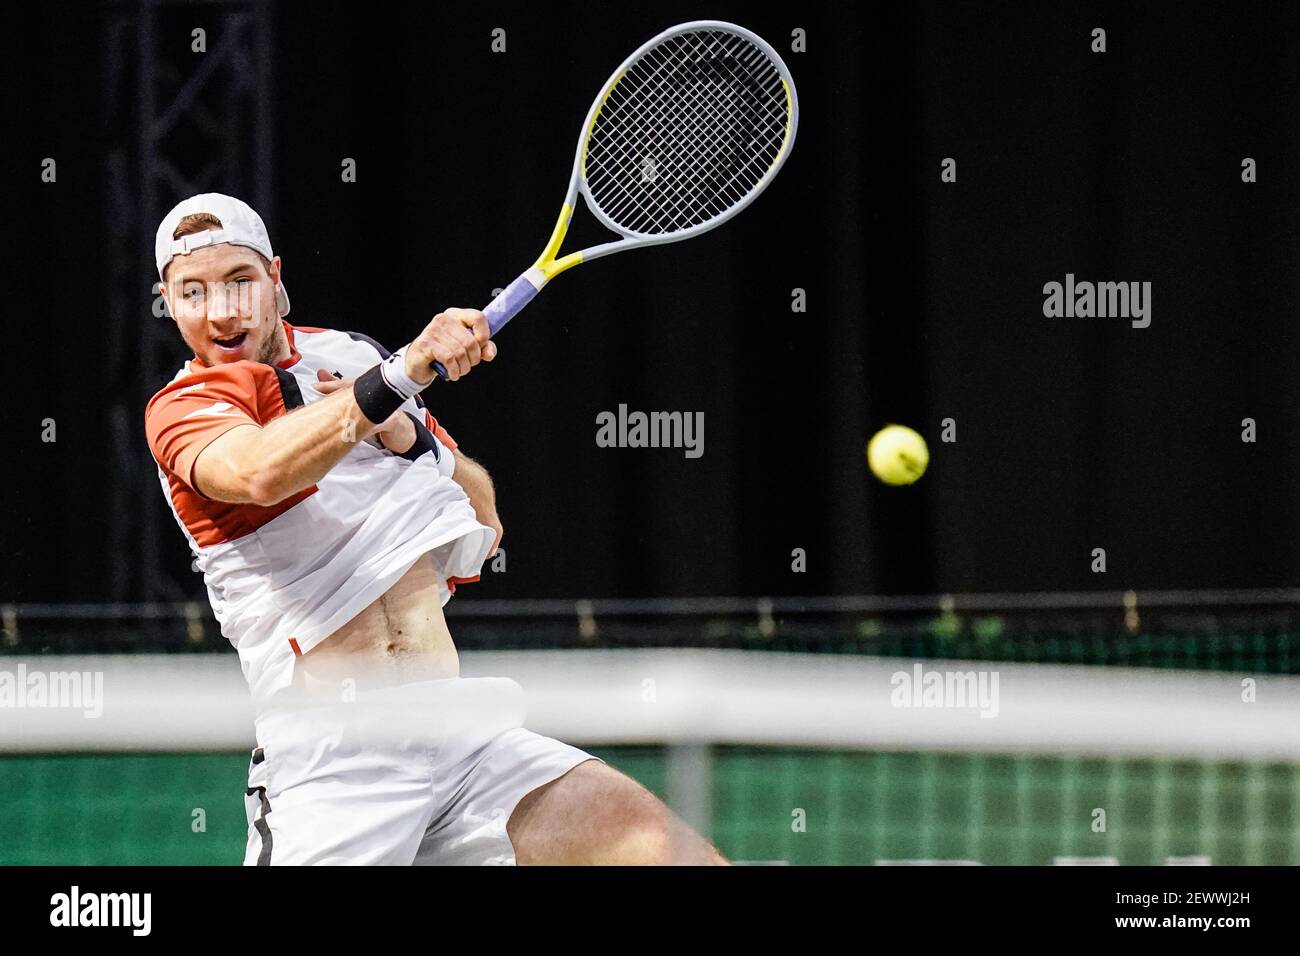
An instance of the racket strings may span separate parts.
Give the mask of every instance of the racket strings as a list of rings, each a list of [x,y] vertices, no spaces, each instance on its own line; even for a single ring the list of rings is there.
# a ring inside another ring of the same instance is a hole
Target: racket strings
[[[699,172],[717,175],[721,172],[710,157],[726,153],[719,145],[736,146],[737,132],[733,125],[719,125],[713,129],[715,135],[711,142],[702,144],[698,134],[703,130],[706,134],[711,127],[699,121],[701,116],[737,116],[736,103],[720,104],[718,98],[718,80],[724,67],[735,79],[736,70],[726,57],[720,56],[708,64],[713,68],[711,77],[705,72],[708,82],[684,86],[695,95],[686,96],[694,110],[693,121],[682,125],[683,130],[697,134],[694,140],[688,143],[689,149],[678,148],[666,151],[668,156],[693,155],[706,159]],[[706,176],[697,176],[705,188],[697,191],[706,201],[684,210],[688,220],[706,219],[723,211],[728,206],[720,201],[716,183],[709,183]],[[778,116],[769,108],[769,118],[778,120],[769,131],[769,144],[779,151],[780,145],[772,134],[781,127]],[[681,170],[670,164],[668,177],[655,177],[659,182],[671,184],[680,180]],[[665,198],[683,201],[683,192],[680,186],[666,190],[666,195],[659,197],[661,207]],[[622,205],[611,210],[616,214],[622,214],[635,198],[622,189]],[[738,174],[747,178],[761,178],[765,165],[755,162],[758,168]],[[641,207],[643,211],[662,226],[664,220],[654,214],[654,210]],[[662,83],[656,86],[657,100],[663,100],[664,88]],[[660,133],[662,125],[651,127],[652,133]],[[748,109],[754,109],[753,97],[749,97]],[[745,90],[732,84],[728,91]],[[628,171],[625,165],[618,171],[626,175]],[[684,84],[677,82],[672,85],[680,90]],[[701,94],[708,96],[707,101],[701,101]]]
[[[624,218],[632,205],[658,229],[671,229],[675,221],[687,225],[718,215],[745,194],[743,190],[728,198],[725,193],[727,171],[719,168],[715,157],[732,154],[743,144],[745,129],[735,123],[758,109],[761,101],[746,95],[745,110],[737,109],[736,94],[752,93],[730,54],[740,42],[735,36],[727,50],[718,50],[716,35],[710,38],[709,58],[691,61],[667,84],[660,75],[641,89],[650,90],[649,109],[642,108],[647,115],[657,115],[659,122],[646,125],[651,140],[658,143],[660,156],[667,157],[667,175],[647,176],[641,167],[641,182],[653,180],[660,188],[649,190],[654,204],[638,203],[636,192],[620,185],[637,171],[629,168],[628,160],[636,158],[636,150],[627,150],[628,138],[624,136],[617,141],[625,149],[615,177],[610,177],[622,201],[608,211]],[[776,136],[784,132],[784,118],[768,100],[767,157],[757,151],[750,169],[731,170],[734,178],[758,180],[781,145]],[[692,182],[682,180],[683,168],[672,159],[689,156],[701,161]],[[690,108],[670,116],[663,111],[664,100],[674,98]],[[767,63],[761,52],[751,48],[749,62]],[[627,97],[622,104],[624,112],[634,108],[635,98]],[[732,118],[732,123],[705,123],[705,119]],[[695,185],[691,195],[684,194],[683,185]],[[728,103],[720,102],[719,93],[730,94]],[[658,213],[665,209],[677,216],[666,218]],[[676,125],[666,126],[664,119],[676,119]],[[700,139],[712,131],[713,136],[707,143]],[[677,132],[676,142],[665,133]]]
[[[629,67],[604,104],[587,141],[586,174],[589,193],[604,214],[621,229],[644,234],[664,234],[702,224],[729,210],[754,191],[783,148],[789,120],[788,100],[779,71],[766,54],[744,37],[714,29],[675,35],[650,50]]]
[[[719,199],[718,177],[725,177],[725,171],[720,168],[715,157],[733,152],[743,145],[745,130],[725,121],[716,123],[712,128],[695,118],[677,128],[660,122],[648,128],[647,139],[656,144],[656,153],[642,160],[639,167],[622,164],[618,172],[624,176],[640,174],[640,180],[649,184],[643,192],[649,192],[656,202],[653,208],[638,207],[660,225],[667,225],[655,213],[674,203],[687,220],[709,217],[727,207]],[[727,90],[710,90],[702,82],[685,94],[696,99],[691,105],[698,113],[726,117],[735,113],[734,106],[720,101],[719,93],[726,94]],[[638,198],[619,186],[622,202],[610,212],[616,218],[625,214]],[[697,176],[688,179],[683,159],[694,156],[698,162]],[[624,154],[635,160],[636,150],[630,149]],[[706,103],[697,102],[702,94],[711,96]],[[628,146],[626,138],[620,145]]]
[[[707,200],[720,193],[719,185],[708,177],[726,176],[726,171],[718,166],[717,156],[740,155],[752,130],[750,124],[739,121],[757,108],[756,101],[748,89],[731,84],[721,73],[726,60],[714,60],[701,70],[704,75],[682,84],[683,95],[693,99],[691,108],[720,117],[720,121],[711,129],[698,121],[681,131],[681,140],[668,150],[670,155],[677,161],[670,170],[674,175],[669,179],[681,181],[681,158],[696,154],[704,159],[705,170],[708,174],[695,193]],[[671,141],[673,130],[666,129],[662,133]]]
[[[656,151],[638,164],[635,157],[643,151],[630,148],[608,183],[596,182],[597,189],[604,185],[617,194],[618,205],[609,208],[611,218],[622,221],[630,210],[634,210],[664,231],[685,227],[720,213],[744,193],[729,197],[725,196],[726,173],[711,156],[727,145],[725,136],[717,136],[704,150],[698,142],[690,145],[695,151],[697,169],[692,170],[676,158],[687,154],[680,148],[665,148],[664,140],[660,137]],[[630,222],[632,228],[646,231],[646,224]],[[639,188],[630,188],[622,183],[634,181]],[[683,173],[692,171],[697,175],[685,179]]]
[[[660,187],[659,206],[663,206],[666,199],[683,200],[683,191],[693,184],[683,179],[680,159],[685,155],[688,145],[684,139],[694,133],[694,140],[689,143],[690,154],[701,159],[701,172],[717,175],[719,169],[713,158],[719,151],[718,137],[727,133],[720,123],[714,132],[715,141],[706,144],[701,141],[710,134],[710,128],[697,116],[686,118],[680,129],[666,129],[663,123],[647,123],[643,138],[656,144],[657,165],[654,158],[643,159],[639,171],[634,164],[640,150],[625,136],[619,138],[618,144],[624,151],[613,184],[621,193],[622,205],[611,210],[616,216],[637,198],[619,185],[619,179],[640,172],[641,181],[653,181]],[[723,111],[715,95],[711,103],[702,105],[698,103],[692,104],[701,114],[712,113],[720,115]],[[653,175],[647,175],[646,164],[652,164]],[[671,142],[674,131],[678,134],[675,142]],[[654,216],[654,210],[643,210],[649,215]]]

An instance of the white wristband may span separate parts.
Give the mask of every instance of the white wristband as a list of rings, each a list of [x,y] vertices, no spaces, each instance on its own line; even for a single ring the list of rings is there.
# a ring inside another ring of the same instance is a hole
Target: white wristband
[[[380,372],[386,384],[394,391],[406,398],[410,398],[422,392],[428,385],[417,382],[408,375],[405,365],[406,346],[391,355],[380,364]]]

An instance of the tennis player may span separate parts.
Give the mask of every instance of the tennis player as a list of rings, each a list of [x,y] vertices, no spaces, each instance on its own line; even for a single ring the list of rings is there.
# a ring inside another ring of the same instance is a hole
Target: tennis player
[[[436,315],[412,342],[392,354],[364,334],[289,325],[289,300],[264,223],[246,203],[218,193],[187,198],[165,216],[154,248],[163,297],[193,357],[147,405],[146,430],[164,493],[194,553],[223,633],[236,648],[256,706],[256,739],[246,792],[249,833],[245,864],[712,864],[726,861],[642,786],[581,750],[525,730],[523,690],[509,678],[461,679],[457,653],[441,609],[459,583],[474,581],[503,536],[491,480],[423,406],[420,396],[439,361],[453,381],[498,354],[481,311],[452,308]]]

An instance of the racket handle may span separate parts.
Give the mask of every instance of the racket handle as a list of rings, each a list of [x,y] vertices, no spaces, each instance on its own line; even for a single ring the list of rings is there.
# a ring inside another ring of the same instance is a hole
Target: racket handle
[[[494,336],[505,324],[526,306],[537,293],[545,282],[540,270],[530,269],[512,282],[483,309],[488,322],[490,335]]]
[[[493,336],[512,318],[521,311],[538,292],[546,280],[539,270],[531,269],[526,273],[522,274],[507,286],[482,310],[487,320],[489,328],[489,336]],[[439,377],[446,378],[446,370],[440,363],[435,362],[431,365]]]

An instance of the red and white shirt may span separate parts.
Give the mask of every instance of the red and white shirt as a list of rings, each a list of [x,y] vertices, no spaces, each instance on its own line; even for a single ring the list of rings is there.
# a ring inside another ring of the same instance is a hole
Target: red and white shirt
[[[433,451],[416,456],[398,456],[373,441],[361,441],[316,484],[270,507],[206,499],[193,485],[193,464],[202,450],[232,427],[250,424],[261,426],[325,395],[316,388],[319,368],[352,379],[385,358],[388,352],[366,336],[333,330],[296,327],[284,323],[292,354],[277,367],[245,360],[209,368],[194,358],[148,404],[145,415],[146,433],[165,495],[203,573],[213,611],[225,635],[237,649],[255,701],[264,702],[292,681],[294,656],[304,654],[387,591],[418,560],[431,553],[444,605],[458,581],[476,580],[495,533],[478,522],[464,490],[452,478],[456,443],[415,398],[403,406],[433,434]]]

